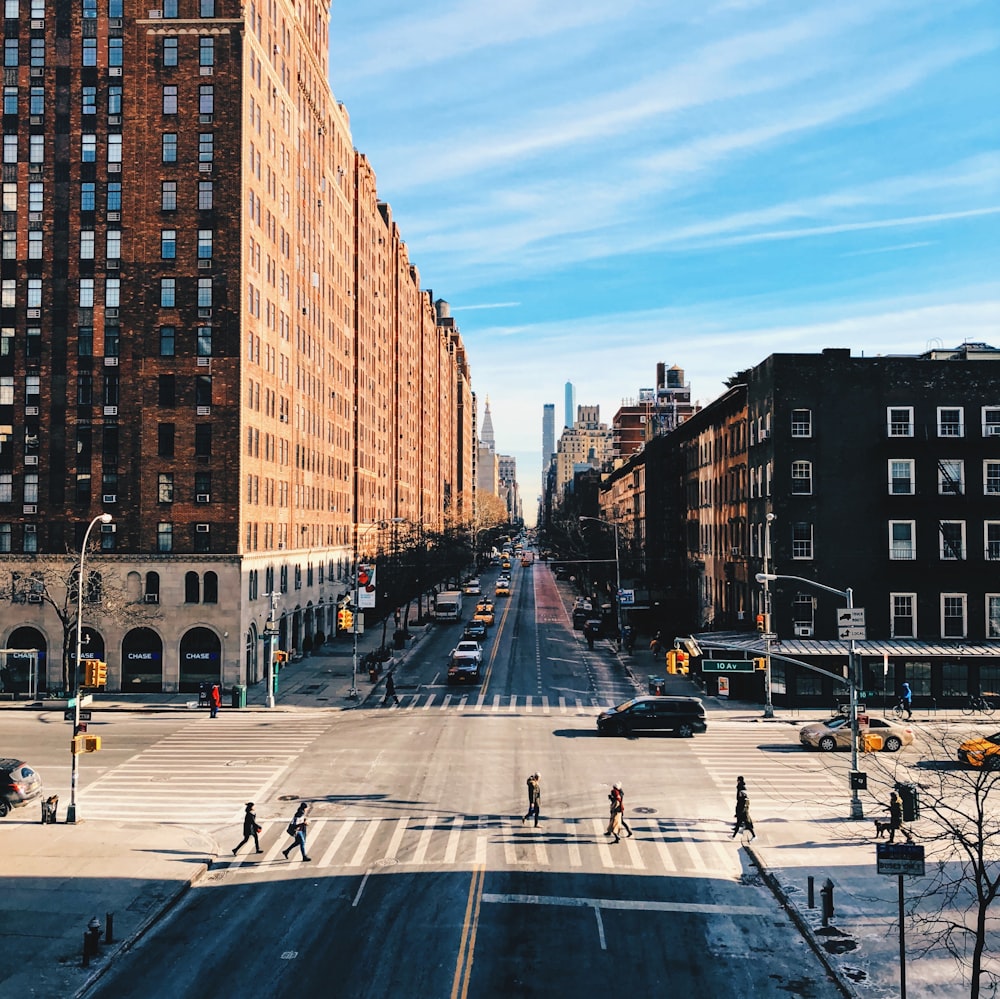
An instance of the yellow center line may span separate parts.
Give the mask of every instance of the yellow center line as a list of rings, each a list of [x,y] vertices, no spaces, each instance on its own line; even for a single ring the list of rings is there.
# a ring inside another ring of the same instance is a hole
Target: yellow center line
[[[498,653],[498,642],[499,636],[510,610],[512,602],[514,590],[512,584],[511,595],[508,599],[500,616],[500,620],[496,627],[496,631],[492,639],[488,661],[484,676],[480,688],[481,696],[486,697],[488,690],[488,685],[491,678],[493,665],[495,659]]]
[[[482,899],[485,874],[485,866],[480,864],[474,866],[462,931],[462,936],[451,994],[451,999],[466,999],[470,980],[479,915]]]

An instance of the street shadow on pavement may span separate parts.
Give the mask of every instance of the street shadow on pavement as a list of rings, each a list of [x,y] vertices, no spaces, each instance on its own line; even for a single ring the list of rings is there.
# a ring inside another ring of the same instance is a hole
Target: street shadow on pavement
[[[555,736],[565,738],[599,738],[599,733],[594,729],[590,728],[586,729],[581,728],[579,729],[558,729],[551,732]]]

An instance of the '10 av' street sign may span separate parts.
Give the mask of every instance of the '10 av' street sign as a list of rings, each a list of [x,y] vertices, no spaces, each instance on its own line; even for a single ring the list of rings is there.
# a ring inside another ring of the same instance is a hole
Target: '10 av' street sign
[[[701,668],[702,672],[726,673],[753,673],[755,669],[754,661],[749,659],[733,660],[718,660],[704,659],[701,664]]]

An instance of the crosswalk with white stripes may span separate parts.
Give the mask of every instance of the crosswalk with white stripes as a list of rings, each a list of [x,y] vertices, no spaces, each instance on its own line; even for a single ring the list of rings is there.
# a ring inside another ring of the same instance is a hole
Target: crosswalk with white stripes
[[[461,693],[456,692],[442,693],[435,691],[412,694],[399,694],[399,703],[390,703],[383,706],[383,699],[373,699],[366,703],[366,708],[396,711],[454,711],[490,713],[555,715],[593,715],[624,701],[630,694],[624,693],[615,699],[599,699],[595,697],[560,696],[552,698],[546,695],[506,695],[483,693],[477,689]]]
[[[116,768],[84,786],[80,794],[81,814],[88,818],[209,825],[233,822],[241,818],[246,801],[262,800],[284,769],[330,726],[327,719],[312,720],[303,715],[258,717],[248,715],[218,719],[201,717],[145,749]]]
[[[309,869],[354,872],[391,866],[445,868],[451,866],[485,865],[491,867],[590,871],[609,870],[667,874],[690,874],[735,879],[743,873],[738,841],[731,838],[727,827],[718,823],[668,819],[628,818],[633,836],[623,835],[619,844],[605,834],[607,818],[543,818],[539,827],[523,826],[519,818],[499,815],[458,815],[408,816],[385,818],[341,818],[315,817],[310,821],[308,836]],[[281,852],[291,842],[280,821],[269,825],[261,836],[263,856],[255,855],[251,844],[231,861],[230,868],[252,874],[273,872],[274,864],[301,863],[297,846],[286,861]]]

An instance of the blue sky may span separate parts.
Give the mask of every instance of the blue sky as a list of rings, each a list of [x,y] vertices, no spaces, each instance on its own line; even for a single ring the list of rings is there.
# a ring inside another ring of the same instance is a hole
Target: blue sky
[[[932,343],[1000,342],[1000,8],[996,0],[559,0],[430,0],[411,6],[393,0],[333,0],[330,85],[351,114],[354,143],[374,164],[381,199],[389,201],[425,287],[449,301],[466,344],[481,408],[488,395],[499,452],[516,455],[526,515],[531,521],[540,484],[542,404],[555,403],[558,436],[566,380],[574,383],[579,404],[600,404],[603,421],[654,381],[656,362],[683,367],[694,398],[706,403],[720,395],[725,377],[774,353],[849,346],[856,354],[917,353]]]

